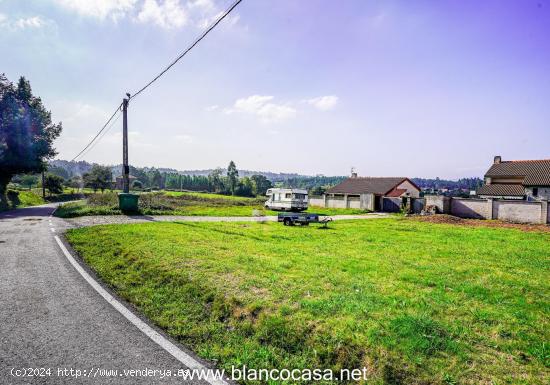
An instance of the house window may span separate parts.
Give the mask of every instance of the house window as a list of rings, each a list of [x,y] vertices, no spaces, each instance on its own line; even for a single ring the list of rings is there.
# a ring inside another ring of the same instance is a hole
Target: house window
[[[535,197],[539,196],[538,195],[538,188],[536,187],[535,186],[532,190],[532,195]]]
[[[285,196],[285,198],[290,199],[291,197],[291,193],[286,193]]]

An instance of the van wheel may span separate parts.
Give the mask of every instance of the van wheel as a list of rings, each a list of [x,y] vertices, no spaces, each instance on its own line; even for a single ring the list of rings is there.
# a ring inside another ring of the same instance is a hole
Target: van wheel
[[[291,226],[292,224],[291,219],[289,218],[285,218],[283,222],[284,225],[287,226]]]

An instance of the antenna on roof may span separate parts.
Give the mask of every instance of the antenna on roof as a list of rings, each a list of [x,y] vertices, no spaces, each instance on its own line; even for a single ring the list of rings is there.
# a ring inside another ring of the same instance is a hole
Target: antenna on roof
[[[351,177],[353,178],[357,178],[357,174],[356,170],[354,166],[352,166],[351,169]]]

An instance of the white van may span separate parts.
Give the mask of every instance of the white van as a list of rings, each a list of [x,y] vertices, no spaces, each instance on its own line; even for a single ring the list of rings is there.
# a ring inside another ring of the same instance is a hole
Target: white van
[[[305,211],[308,207],[308,194],[307,190],[303,189],[277,188],[272,188],[267,190],[266,195],[268,198],[264,205],[266,209],[285,211]]]

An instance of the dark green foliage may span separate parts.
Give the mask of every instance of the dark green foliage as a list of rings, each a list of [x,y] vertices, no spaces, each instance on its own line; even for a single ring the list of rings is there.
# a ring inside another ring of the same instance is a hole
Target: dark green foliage
[[[85,186],[91,188],[95,191],[100,190],[103,192],[106,189],[112,188],[112,173],[110,168],[104,166],[94,165],[89,173],[84,174],[83,178]]]
[[[59,194],[63,192],[63,185],[64,179],[60,176],[48,173],[45,177],[44,182],[44,187],[49,191],[50,195],[55,194]]]
[[[237,187],[239,174],[237,169],[235,163],[231,160],[228,166],[227,172],[227,176],[228,184],[230,192],[234,195]]]
[[[2,73],[0,77],[0,206],[7,205],[5,194],[7,185],[14,175],[20,173],[37,173],[46,169],[46,160],[56,155],[53,145],[54,140],[60,135],[62,128],[61,124],[53,124],[51,117],[51,113],[44,107],[40,98],[33,96],[30,84],[24,77],[20,78],[16,88]]]

